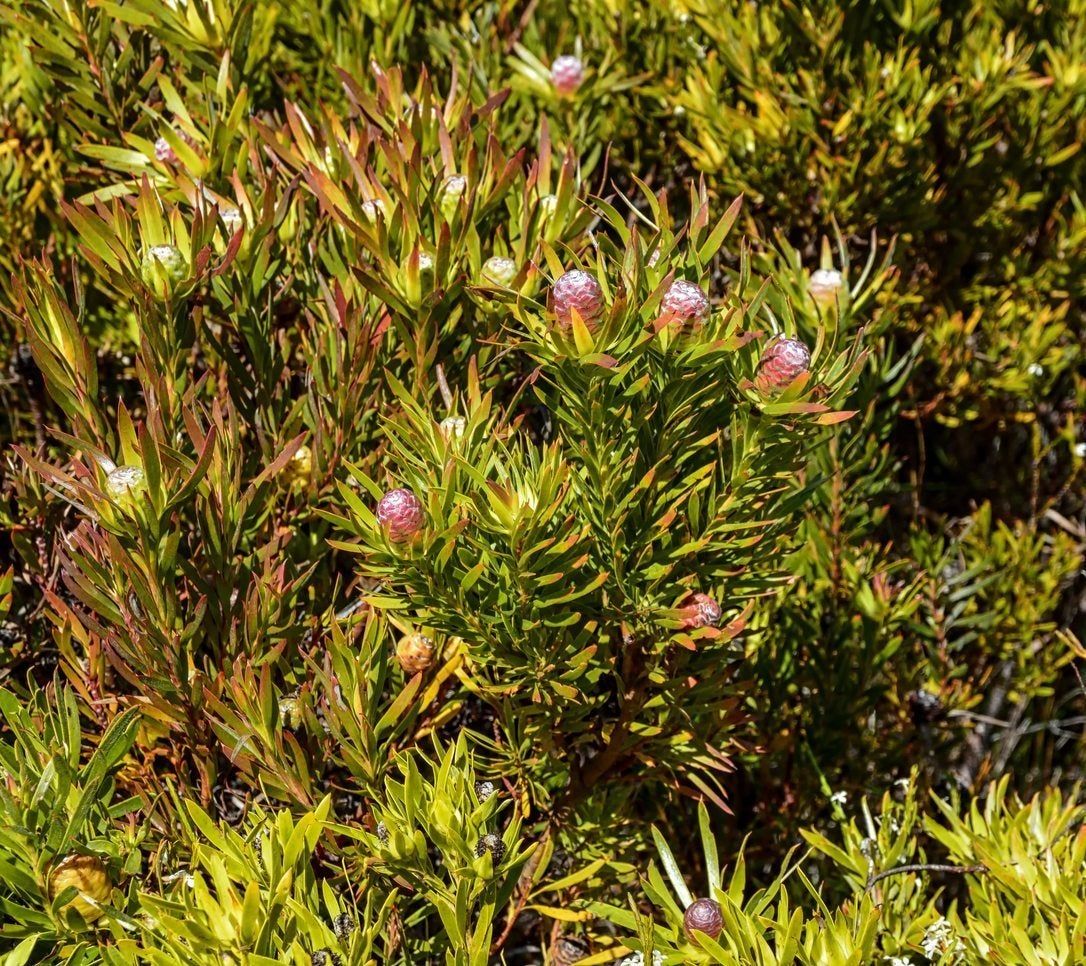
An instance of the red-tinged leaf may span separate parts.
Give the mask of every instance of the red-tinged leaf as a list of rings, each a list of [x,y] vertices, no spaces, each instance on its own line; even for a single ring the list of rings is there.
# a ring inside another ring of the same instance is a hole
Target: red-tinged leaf
[[[613,368],[618,365],[618,360],[608,354],[600,353],[596,353],[585,357],[584,361],[588,363],[597,365],[609,369]]]
[[[771,403],[763,406],[763,411],[768,415],[782,415],[817,414],[830,412],[829,407],[823,404],[811,402],[806,403],[800,402],[792,402],[790,403]]]
[[[856,415],[858,411],[840,411],[825,413],[816,417],[815,422],[821,425],[835,425],[846,421]]]
[[[420,672],[409,680],[403,690],[392,703],[386,712],[377,723],[374,729],[375,734],[380,735],[390,727],[397,723],[402,716],[412,704],[414,698],[422,683],[423,674]]]
[[[244,239],[245,229],[241,228],[231,236],[227,249],[222,259],[219,264],[210,274],[211,277],[216,277],[225,273],[232,264]]]
[[[725,339],[717,341],[713,344],[714,348],[720,349],[726,351],[735,351],[749,344],[750,342],[762,337],[763,333],[759,330],[737,332]]]
[[[734,814],[723,797],[695,773],[692,772],[685,777],[693,784],[714,804],[724,812],[729,815]]]
[[[217,433],[216,427],[212,426],[206,436],[197,461],[188,478],[171,500],[166,509],[176,506],[184,502],[195,489],[203,478],[210,464],[213,454]]]
[[[245,493],[245,499],[249,499],[256,490],[265,482],[284,468],[300,447],[305,437],[306,433],[301,433],[287,443],[280,453],[250,484]]]
[[[699,261],[703,264],[708,263],[717,253],[734,224],[742,207],[743,201],[743,195],[739,195],[732,203],[699,249],[698,254]]]
[[[697,645],[691,636],[685,633],[678,633],[674,635],[672,639],[681,646],[694,653],[697,649]]]

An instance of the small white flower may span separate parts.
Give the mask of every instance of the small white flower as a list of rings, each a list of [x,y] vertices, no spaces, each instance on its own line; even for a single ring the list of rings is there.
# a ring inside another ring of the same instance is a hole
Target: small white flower
[[[902,957],[898,957],[889,957],[885,960],[886,966],[913,966],[910,958],[906,956]]]
[[[808,290],[815,302],[821,305],[832,305],[843,284],[843,278],[839,271],[832,269],[818,269],[811,273],[808,283]]]
[[[1075,455],[1081,458],[1086,457],[1086,442],[1080,442],[1075,444],[1074,449]]]
[[[848,793],[844,790],[838,790],[832,794],[830,799],[831,803],[844,806],[843,805],[847,804],[848,798]]]
[[[928,927],[921,942],[921,946],[926,956],[930,959],[935,960],[948,954],[956,958],[964,954],[964,944],[953,934],[953,927],[947,919],[940,917]]]
[[[440,431],[447,440],[458,439],[463,437],[465,431],[466,423],[464,417],[455,417],[451,416],[442,420],[439,426]]]
[[[178,161],[177,156],[169,142],[165,137],[159,137],[154,144],[154,152],[156,160],[170,164],[174,164]]]
[[[232,235],[236,234],[243,226],[244,222],[243,215],[237,207],[226,206],[220,210],[220,218],[226,230]]]
[[[1039,363],[1033,363],[1028,368],[1029,374],[1035,377],[1041,377],[1044,373],[1044,369]]]
[[[907,790],[910,785],[910,778],[901,778],[894,782],[895,786],[903,790]]]
[[[875,838],[865,837],[860,843],[860,850],[865,857],[870,858],[872,854],[875,850],[876,842]]]
[[[382,198],[373,198],[363,202],[361,208],[364,218],[370,223],[375,223],[378,219],[387,217],[387,206],[385,202]]]
[[[452,175],[446,179],[443,185],[443,191],[446,195],[457,198],[466,192],[468,185],[467,178],[462,175]]]

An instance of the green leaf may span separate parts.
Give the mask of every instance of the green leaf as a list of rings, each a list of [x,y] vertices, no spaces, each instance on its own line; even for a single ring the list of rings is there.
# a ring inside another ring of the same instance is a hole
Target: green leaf
[[[672,852],[666,841],[657,828],[653,826],[651,830],[653,839],[666,874],[678,899],[682,909],[686,909],[694,902],[694,898],[687,886]]]

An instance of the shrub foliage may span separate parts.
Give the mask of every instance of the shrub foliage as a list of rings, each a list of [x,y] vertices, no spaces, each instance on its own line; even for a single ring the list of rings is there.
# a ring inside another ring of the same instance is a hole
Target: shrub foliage
[[[0,386],[0,951],[6,964],[555,964],[1074,964],[1086,961],[1082,776],[1086,409],[1086,260],[1086,5],[1079,0],[740,3],[703,0],[423,3],[244,0],[0,0],[0,331],[7,369]]]

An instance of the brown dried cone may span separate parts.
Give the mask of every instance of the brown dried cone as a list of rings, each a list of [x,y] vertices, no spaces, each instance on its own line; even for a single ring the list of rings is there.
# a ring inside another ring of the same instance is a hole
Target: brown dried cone
[[[573,270],[565,273],[557,279],[552,287],[552,296],[553,308],[558,324],[565,329],[572,325],[572,315],[575,310],[587,328],[592,329],[604,309],[604,296],[602,288],[598,280],[587,272],[580,270]]]
[[[106,864],[96,856],[73,854],[62,859],[48,872],[47,895],[50,902],[72,885],[78,890],[77,895],[62,907],[63,910],[74,909],[88,922],[94,921],[101,916],[101,911],[95,903],[107,903],[112,893],[112,883]]]
[[[572,966],[590,955],[591,950],[587,942],[577,937],[569,936],[561,936],[553,944],[550,950],[549,959],[551,966]]]
[[[410,489],[398,488],[385,494],[378,503],[376,513],[378,522],[390,540],[395,543],[405,542],[411,539],[421,531],[425,522],[425,513],[421,502]]]
[[[475,847],[475,856],[482,857],[486,852],[490,852],[493,858],[493,863],[495,867],[500,864],[505,854],[505,845],[500,836],[493,833],[487,833],[479,838]]]
[[[696,942],[695,934],[700,932],[715,940],[723,930],[723,922],[721,906],[715,901],[707,898],[699,898],[688,907],[685,913],[683,923],[685,932],[690,942]]]
[[[386,931],[387,950],[390,955],[394,953],[400,948],[403,938],[403,925],[401,917],[396,907],[393,907],[391,911],[387,922]]]
[[[945,716],[946,712],[945,706],[937,695],[923,689],[919,689],[910,693],[907,697],[910,713],[913,723],[918,726],[928,725],[940,720]]]
[[[474,789],[476,796],[481,803],[485,802],[497,792],[497,788],[494,782],[489,780],[479,780],[474,783]]]
[[[788,338],[779,338],[769,346],[760,359],[755,380],[756,387],[764,394],[774,394],[786,388],[798,377],[809,370],[811,354],[807,346],[799,340]]]
[[[401,638],[396,647],[396,657],[403,670],[409,674],[416,674],[427,670],[432,666],[435,653],[435,646],[431,638],[419,632],[414,632]]]
[[[355,920],[348,912],[343,912],[334,917],[332,921],[332,925],[333,931],[337,939],[341,942],[346,942],[358,926]]]
[[[705,627],[718,626],[722,616],[722,610],[719,604],[710,596],[699,592],[688,594],[681,603],[683,629],[690,630]]]

